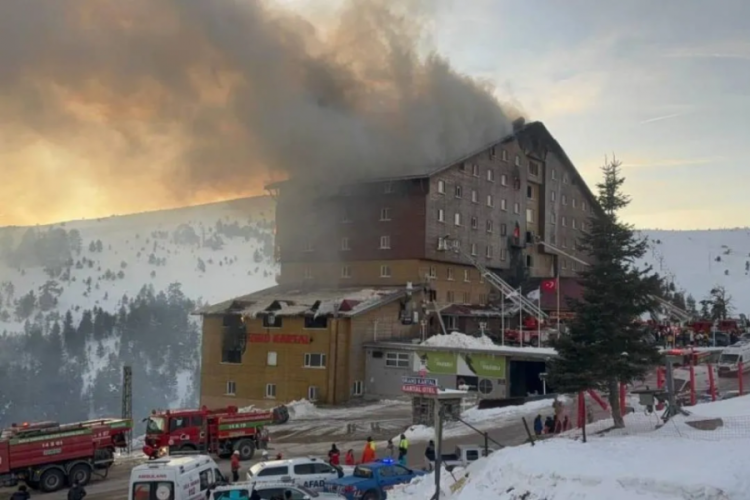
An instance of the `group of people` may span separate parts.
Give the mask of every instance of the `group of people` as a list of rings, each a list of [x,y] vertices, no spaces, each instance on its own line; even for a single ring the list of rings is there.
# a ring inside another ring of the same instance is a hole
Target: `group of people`
[[[540,413],[535,417],[533,425],[535,435],[539,436],[543,434],[558,434],[562,432],[565,432],[571,429],[570,421],[568,415],[565,415],[562,419],[557,413],[553,416],[548,416],[544,420]]]
[[[67,500],[82,500],[86,497],[87,493],[83,486],[76,480],[69,489],[67,495]],[[20,485],[17,491],[12,494],[9,500],[29,500],[31,496],[26,485]]]
[[[349,449],[345,454],[344,465],[351,466],[373,462],[377,460],[377,455],[376,446],[372,437],[368,437],[363,449],[360,462],[356,461],[353,449]],[[398,447],[395,446],[392,439],[389,439],[386,446],[386,450],[388,458],[398,460],[399,464],[405,466],[406,464],[409,442],[405,435],[401,434]],[[328,460],[330,464],[337,467],[341,465],[341,454],[335,443],[328,452]]]

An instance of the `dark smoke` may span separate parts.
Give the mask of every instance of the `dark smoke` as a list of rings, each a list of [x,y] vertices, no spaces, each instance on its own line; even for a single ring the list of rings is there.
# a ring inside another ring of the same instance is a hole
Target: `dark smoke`
[[[132,209],[150,203],[192,202],[258,190],[265,180],[293,175],[317,179],[350,178],[417,172],[461,156],[508,132],[516,111],[498,104],[489,87],[455,72],[447,61],[434,54],[420,56],[427,3],[404,0],[350,0],[334,16],[314,24],[300,16],[254,0],[4,0],[0,7],[0,172],[6,180],[0,196],[16,201],[8,214],[17,220],[69,212],[71,204],[94,211]]]

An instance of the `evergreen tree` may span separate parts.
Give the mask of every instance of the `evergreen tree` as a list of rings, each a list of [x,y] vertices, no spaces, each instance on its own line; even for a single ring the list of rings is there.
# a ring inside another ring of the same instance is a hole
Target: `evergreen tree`
[[[655,296],[660,292],[661,281],[651,273],[651,268],[640,270],[635,267],[635,262],[644,256],[647,250],[647,241],[638,237],[631,226],[623,222],[617,214],[629,204],[629,198],[622,191],[623,179],[618,161],[612,160],[602,168],[604,179],[598,186],[598,203],[602,213],[591,218],[588,231],[584,232],[578,243],[579,249],[590,256],[591,264],[581,274],[580,282],[583,288],[582,300],[572,301],[571,306],[576,316],[570,325],[570,333],[562,336],[553,343],[559,356],[552,361],[548,370],[548,380],[559,392],[576,393],[591,389],[599,389],[607,392],[615,426],[624,427],[619,398],[619,383],[626,383],[643,376],[659,362],[660,356],[657,348],[647,342],[648,331],[635,322],[644,314],[656,308]]]

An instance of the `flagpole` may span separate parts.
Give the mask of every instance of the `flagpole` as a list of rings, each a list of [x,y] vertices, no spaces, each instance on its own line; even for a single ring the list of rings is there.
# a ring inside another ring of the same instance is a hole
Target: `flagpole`
[[[519,296],[518,302],[519,310],[519,322],[520,342],[520,346],[523,347],[524,340],[523,321],[523,313],[522,300]],[[519,287],[517,293],[520,295],[522,292],[522,287]]]
[[[504,347],[505,343],[505,331],[506,327],[505,322],[505,296],[501,291],[501,343]]]

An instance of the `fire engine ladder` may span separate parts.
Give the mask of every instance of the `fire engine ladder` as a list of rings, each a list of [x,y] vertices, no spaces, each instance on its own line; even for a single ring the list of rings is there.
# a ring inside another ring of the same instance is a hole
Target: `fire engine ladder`
[[[548,319],[548,315],[542,311],[538,305],[523,295],[522,291],[516,290],[501,278],[483,265],[478,262],[479,261],[458,247],[454,246],[455,251],[469,260],[474,267],[478,269],[482,277],[487,281],[495,288],[501,292],[504,300],[507,299],[511,301],[513,305],[533,316],[542,319]],[[450,237],[445,237],[446,242]]]
[[[436,301],[431,297],[427,297],[429,298],[423,302],[425,302],[424,307],[425,317],[431,314],[436,315],[442,334],[447,335],[447,330],[441,314],[442,309]],[[432,289],[430,285],[429,286],[430,276],[425,277],[422,285],[424,290],[428,293],[432,293]]]
[[[687,322],[693,317],[686,311],[657,296],[651,296],[662,308],[682,322]],[[591,265],[587,262],[571,255],[550,244],[538,239],[537,242],[538,243],[558,254],[575,261],[585,266]]]

